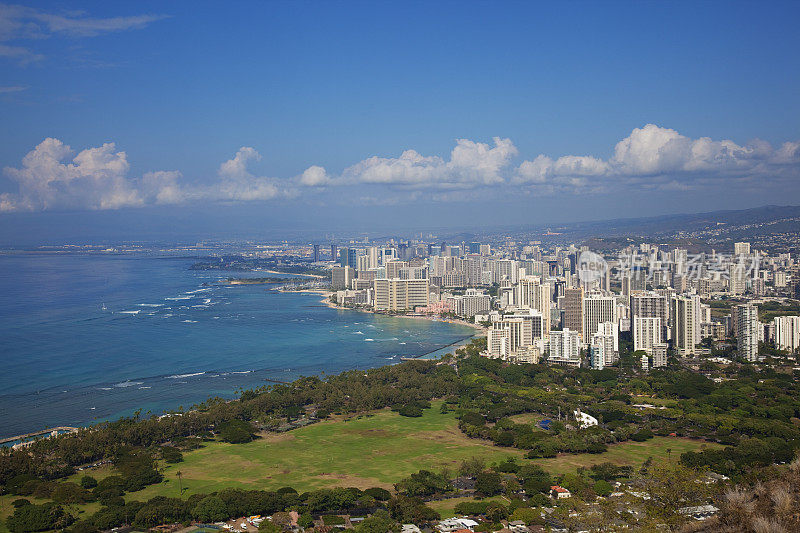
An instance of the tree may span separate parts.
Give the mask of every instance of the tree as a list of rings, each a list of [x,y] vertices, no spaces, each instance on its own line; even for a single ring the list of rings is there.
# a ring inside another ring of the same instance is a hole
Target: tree
[[[67,513],[63,507],[54,503],[46,503],[41,505],[26,505],[15,509],[14,513],[6,520],[6,524],[9,530],[15,533],[26,533],[66,528],[75,521],[74,517]]]
[[[509,521],[514,521],[521,520],[527,525],[543,525],[544,521],[541,517],[541,511],[538,509],[522,507],[517,509],[509,516]]]
[[[228,510],[224,501],[217,496],[207,496],[199,501],[192,511],[193,516],[198,520],[202,522],[215,522],[224,520],[229,518]]]
[[[502,486],[500,474],[493,472],[482,472],[476,476],[475,483],[475,490],[482,495],[486,496],[490,496],[498,494],[502,491]]]
[[[80,483],[81,487],[88,490],[97,487],[98,483],[94,477],[88,475],[85,475],[81,478]]]
[[[179,494],[181,495],[183,494],[182,481],[182,471],[178,470],[176,473],[176,475],[179,481]]]
[[[463,460],[460,465],[458,472],[460,476],[474,477],[485,469],[486,463],[483,458],[472,456],[471,458]]]
[[[284,529],[280,526],[275,524],[268,520],[263,520],[260,525],[258,529],[259,533],[282,533]]]
[[[391,497],[391,493],[387,490],[382,488],[376,487],[364,489],[364,493],[379,501],[388,501]]]
[[[600,480],[594,483],[593,488],[594,492],[599,496],[607,497],[612,493],[613,489],[611,484],[604,480]]]
[[[394,520],[387,511],[380,509],[371,516],[367,518],[355,528],[356,533],[383,533],[396,532],[400,531],[400,524]]]
[[[710,487],[702,482],[699,472],[679,464],[668,464],[650,465],[642,475],[640,481],[644,491],[649,497],[645,502],[646,513],[652,518],[670,525],[679,524],[684,518],[677,511],[683,507],[704,504],[710,495]]]
[[[249,442],[253,440],[255,431],[251,424],[243,420],[234,419],[224,423],[220,427],[220,437],[222,441],[236,444]]]

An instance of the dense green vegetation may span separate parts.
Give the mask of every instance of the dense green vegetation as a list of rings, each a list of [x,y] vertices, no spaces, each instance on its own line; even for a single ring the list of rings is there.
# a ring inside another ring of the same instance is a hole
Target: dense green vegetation
[[[531,365],[511,365],[477,356],[486,340],[477,340],[458,351],[458,357],[440,363],[421,360],[365,371],[352,371],[333,376],[302,378],[292,383],[243,392],[237,401],[209,400],[190,411],[161,418],[127,418],[56,438],[39,440],[26,449],[0,452],[0,484],[14,506],[6,525],[10,531],[28,532],[70,527],[77,533],[129,523],[144,528],[167,522],[210,521],[251,514],[268,514],[291,510],[311,515],[386,509],[359,528],[380,528],[393,521],[427,521],[438,514],[421,499],[453,492],[452,475],[472,478],[477,496],[505,495],[513,500],[511,505],[488,505],[479,512],[493,522],[546,503],[550,483],[557,481],[585,500],[610,493],[613,480],[638,476],[697,479],[697,472],[710,470],[741,482],[765,478],[774,464],[791,461],[800,446],[800,392],[796,375],[744,365],[724,368],[709,363],[702,368],[719,379],[715,382],[702,373],[676,368],[642,374],[632,365],[598,371]],[[283,489],[263,481],[261,491],[197,482],[203,477],[198,466],[216,453],[215,476],[224,480],[227,467],[234,477],[245,475],[237,457],[256,460],[271,449],[275,468],[290,465],[295,477],[276,472],[272,479],[294,486]],[[370,474],[368,465],[348,466],[347,456],[359,458],[357,441],[363,437],[367,447],[373,431],[388,431],[391,423],[402,429],[395,433],[373,434],[396,447],[374,466],[383,473]],[[302,438],[340,448],[340,461],[353,475],[310,477],[323,454],[287,440]],[[619,446],[641,447],[644,453],[665,452],[672,470],[664,474],[650,459],[642,463],[608,461]],[[106,477],[74,476],[76,466],[111,459],[114,468]],[[597,418],[601,425],[581,429],[571,415],[577,408]],[[418,432],[435,431],[445,422],[460,430],[437,442]],[[712,443],[705,450],[680,446],[682,436]],[[678,520],[675,509],[663,510],[669,502],[650,511],[664,520]],[[288,433],[272,433],[297,420],[316,423]],[[468,455],[472,446],[484,449],[493,467]],[[76,521],[75,509],[99,506],[93,515]],[[440,459],[437,468],[408,467],[433,457]],[[279,449],[311,450],[297,465],[291,465],[295,453]],[[370,412],[390,408],[374,418],[383,425],[370,430]],[[578,465],[568,462],[574,457],[598,457]],[[532,422],[549,418],[547,430]],[[330,417],[354,421],[319,422]],[[360,488],[335,486],[355,482]]]

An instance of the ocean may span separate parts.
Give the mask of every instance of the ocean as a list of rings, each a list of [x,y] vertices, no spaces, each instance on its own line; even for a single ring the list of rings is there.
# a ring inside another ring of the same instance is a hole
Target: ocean
[[[139,410],[143,416],[191,406],[212,397],[235,398],[236,391],[294,379],[300,376],[374,367],[400,362],[400,358],[429,354],[472,336],[475,331],[463,325],[378,315],[351,310],[332,309],[320,302],[320,294],[276,292],[267,285],[224,285],[216,282],[227,277],[264,277],[276,274],[189,270],[192,259],[148,256],[20,253],[0,255],[0,438],[56,426],[80,426],[131,415]]]

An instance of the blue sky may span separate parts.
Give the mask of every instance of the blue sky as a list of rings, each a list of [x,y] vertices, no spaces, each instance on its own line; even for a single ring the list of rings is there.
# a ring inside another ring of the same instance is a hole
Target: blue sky
[[[210,216],[310,228],[405,224],[452,226],[474,222],[475,210],[498,223],[537,223],[756,206],[771,203],[800,203],[800,33],[795,30],[800,11],[798,2],[395,2],[35,2],[0,5],[0,209],[0,236],[61,221],[79,230],[93,221],[150,217]]]

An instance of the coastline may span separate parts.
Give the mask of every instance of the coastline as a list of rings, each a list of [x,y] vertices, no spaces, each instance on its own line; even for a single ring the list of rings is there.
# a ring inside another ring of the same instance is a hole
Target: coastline
[[[443,350],[453,353],[459,347],[470,342],[471,339],[483,333],[483,327],[460,320],[446,319],[441,320],[437,318],[415,315],[386,315],[387,317],[410,318],[429,320],[435,322],[446,322],[454,324],[471,326],[473,330],[475,330],[473,334],[465,333],[465,337],[448,345],[442,346],[433,351],[409,356],[409,359],[418,359],[423,360],[435,358],[444,354]],[[350,310],[372,313],[373,314],[381,314],[368,309],[343,307],[335,304],[329,299],[333,292],[323,289],[309,289],[279,291],[282,292],[300,292],[319,295],[319,302],[331,309]],[[82,423],[76,420],[69,425],[80,427],[91,427],[98,420]]]
[[[330,301],[330,297],[336,293],[323,289],[302,289],[284,292],[293,292],[317,294],[324,295],[320,302],[333,309],[351,310],[387,316],[414,319],[426,320],[436,322],[442,322],[461,325],[471,327],[477,332],[474,336],[484,336],[487,332],[487,328],[478,324],[461,319],[449,318],[442,318],[434,316],[414,314],[405,314],[391,315],[374,311],[375,310],[358,307],[348,307],[340,306]]]

